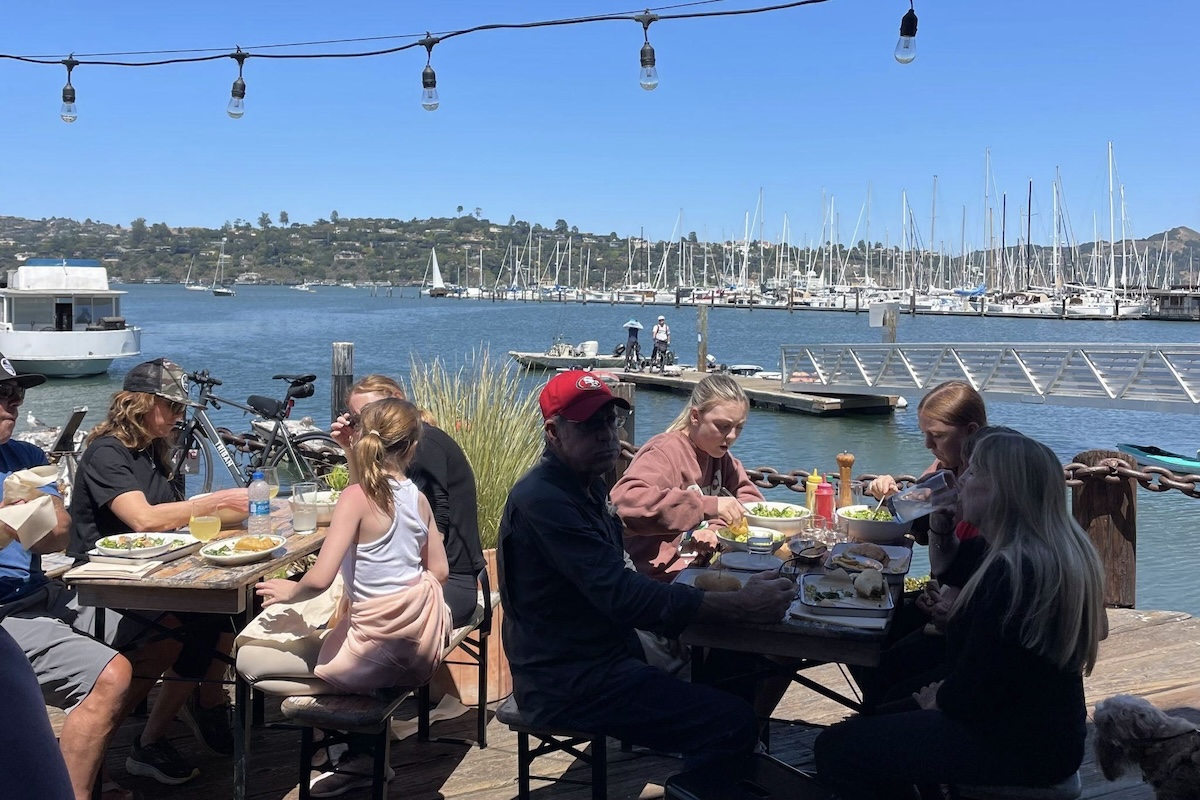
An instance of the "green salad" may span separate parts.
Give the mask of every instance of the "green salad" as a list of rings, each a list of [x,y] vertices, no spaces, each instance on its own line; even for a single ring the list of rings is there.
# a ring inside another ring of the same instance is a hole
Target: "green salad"
[[[226,556],[233,555],[235,551],[232,545],[226,544],[216,548],[206,548],[203,552],[208,555],[217,556]]]
[[[109,549],[146,549],[163,545],[166,540],[160,537],[154,537],[143,535],[122,535],[114,537],[108,537],[98,541],[99,546]]]
[[[754,516],[769,518],[797,518],[803,516],[803,512],[793,507],[787,506],[776,508],[762,504],[755,504],[747,509],[748,513]]]
[[[865,509],[847,512],[842,512],[844,517],[852,519],[889,522],[893,521],[893,517],[889,510],[883,507],[876,509]]]

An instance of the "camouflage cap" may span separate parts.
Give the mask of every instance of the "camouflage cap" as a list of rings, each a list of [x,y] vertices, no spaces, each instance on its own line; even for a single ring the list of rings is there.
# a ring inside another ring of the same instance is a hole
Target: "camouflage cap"
[[[142,363],[134,367],[126,374],[123,385],[124,391],[152,394],[171,401],[193,406],[198,405],[190,401],[186,374],[180,366],[164,358],[160,358],[152,361]]]

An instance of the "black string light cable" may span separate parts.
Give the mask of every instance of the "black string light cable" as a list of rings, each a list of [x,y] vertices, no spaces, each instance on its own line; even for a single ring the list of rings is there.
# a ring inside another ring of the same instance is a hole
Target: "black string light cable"
[[[436,74],[431,64],[432,48],[445,40],[488,31],[521,30],[605,22],[630,21],[639,23],[643,27],[644,42],[639,54],[640,63],[639,84],[647,91],[654,89],[659,83],[655,52],[648,35],[650,24],[660,21],[706,19],[768,13],[824,3],[830,0],[799,0],[749,8],[658,13],[720,2],[725,0],[696,0],[635,13],[616,13],[516,23],[489,23],[433,35],[427,32],[419,39],[414,35],[366,37],[308,42],[258,45],[230,53],[223,48],[84,54],[85,60],[77,60],[73,54],[64,59],[52,56],[25,56],[0,53],[0,59],[33,64],[55,64],[67,67],[68,80],[62,91],[63,104],[59,114],[65,122],[74,122],[78,116],[75,90],[71,83],[71,72],[77,66],[144,67],[201,63],[232,57],[238,63],[238,76],[233,85],[227,111],[230,118],[239,119],[245,114],[245,82],[242,75],[245,62],[251,58],[280,60],[365,58],[389,55],[417,48],[426,49],[427,61],[422,73],[421,107],[433,112],[440,104],[436,83]],[[916,15],[910,0],[910,9],[903,19],[895,57],[903,65],[915,59]],[[400,45],[356,52],[269,52],[281,49],[396,40],[414,39]],[[109,60],[115,56],[167,56],[156,60],[138,61]]]

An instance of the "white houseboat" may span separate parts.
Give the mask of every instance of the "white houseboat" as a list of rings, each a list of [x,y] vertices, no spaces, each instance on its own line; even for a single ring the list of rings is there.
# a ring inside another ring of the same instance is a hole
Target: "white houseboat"
[[[140,355],[141,328],[127,326],[120,310],[120,297],[126,292],[110,289],[106,270],[99,261],[87,259],[46,259],[30,258],[17,268],[7,270],[6,281],[0,292],[0,350],[14,365],[18,372],[33,372],[55,377],[78,377],[105,373],[115,358]]]

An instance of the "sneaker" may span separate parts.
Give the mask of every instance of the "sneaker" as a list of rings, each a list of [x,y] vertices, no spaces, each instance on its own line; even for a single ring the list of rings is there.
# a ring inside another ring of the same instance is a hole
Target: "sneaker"
[[[373,761],[369,755],[355,755],[346,758],[338,765],[339,772],[325,772],[312,779],[310,783],[310,796],[316,798],[322,798],[339,796],[354,789],[372,787],[372,777]],[[394,770],[388,765],[386,771],[386,779],[391,780],[395,775]],[[339,770],[350,770],[360,774],[348,774]]]
[[[177,715],[190,729],[203,748],[214,755],[232,756],[234,749],[232,730],[232,719],[229,706],[223,704],[210,708],[203,708],[192,694]]]
[[[185,783],[200,774],[198,768],[189,765],[177,751],[167,738],[164,737],[146,746],[140,746],[140,738],[134,740],[131,751],[126,761],[126,771],[133,775],[153,778],[162,784],[177,785]]]

